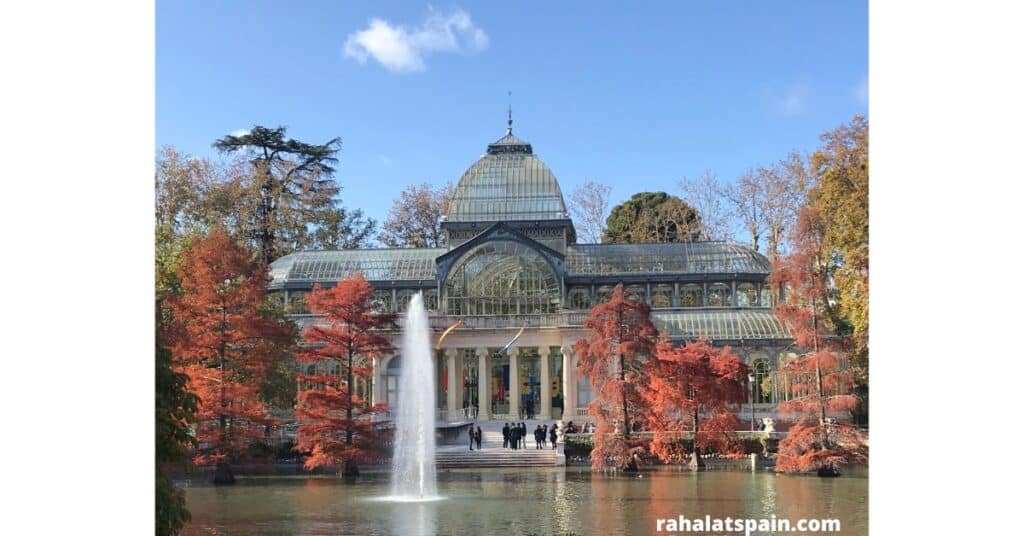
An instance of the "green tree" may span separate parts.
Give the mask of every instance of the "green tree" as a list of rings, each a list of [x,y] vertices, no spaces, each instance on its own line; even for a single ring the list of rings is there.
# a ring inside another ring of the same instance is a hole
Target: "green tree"
[[[608,218],[602,242],[607,243],[683,242],[688,242],[702,239],[700,215],[694,209],[678,197],[662,192],[642,192],[633,195],[630,199],[613,208]]]
[[[822,146],[810,157],[810,167],[816,182],[808,194],[808,204],[827,216],[823,240],[834,267],[830,275],[833,288],[831,297],[835,304],[829,311],[835,324],[846,327],[850,331],[853,347],[850,356],[854,364],[866,372],[868,359],[868,297],[869,239],[868,198],[869,191],[868,122],[863,116],[855,116],[850,122],[822,135]]]
[[[361,210],[347,211],[338,202],[340,187],[334,179],[336,155],[342,145],[339,137],[322,144],[310,144],[287,137],[285,127],[269,128],[257,125],[245,133],[228,135],[214,142],[212,147],[226,154],[244,154],[250,166],[251,182],[244,197],[242,212],[245,235],[254,241],[263,262],[268,264],[278,257],[296,250],[315,248],[337,249],[362,246],[373,237],[377,222],[364,216]]]
[[[156,346],[155,389],[155,455],[156,474],[155,485],[156,517],[156,534],[161,535],[175,535],[190,519],[190,514],[185,507],[184,493],[174,485],[169,473],[176,468],[186,470],[190,468],[188,449],[196,444],[189,432],[189,425],[193,423],[197,405],[197,397],[186,390],[187,376],[171,370],[171,354],[158,340]]]

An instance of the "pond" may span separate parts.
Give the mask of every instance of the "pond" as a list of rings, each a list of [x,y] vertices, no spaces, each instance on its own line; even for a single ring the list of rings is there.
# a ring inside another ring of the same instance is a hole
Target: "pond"
[[[658,518],[742,518],[769,519],[773,514],[779,519],[839,519],[843,535],[868,534],[868,479],[865,471],[827,480],[813,476],[779,475],[770,472],[724,471],[693,472],[665,468],[638,474],[608,474],[572,467],[566,468],[500,470],[455,470],[438,472],[438,489],[444,500],[425,503],[392,503],[378,500],[389,492],[388,473],[366,475],[354,484],[346,484],[333,477],[284,477],[242,478],[236,486],[216,487],[191,483],[186,493],[193,519],[183,534],[317,534],[374,536],[379,535],[459,534],[546,535],[567,533],[639,535],[656,534]]]

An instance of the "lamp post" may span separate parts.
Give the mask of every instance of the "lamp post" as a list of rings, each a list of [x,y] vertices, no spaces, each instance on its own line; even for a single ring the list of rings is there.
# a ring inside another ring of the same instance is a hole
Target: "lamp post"
[[[751,409],[751,432],[755,432],[754,422],[755,418],[754,397],[754,388],[755,376],[752,374],[748,374],[748,381],[751,387],[750,393]]]

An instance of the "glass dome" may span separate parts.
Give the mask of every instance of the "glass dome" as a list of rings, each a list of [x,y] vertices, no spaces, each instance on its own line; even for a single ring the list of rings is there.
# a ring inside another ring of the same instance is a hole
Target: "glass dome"
[[[461,177],[453,192],[446,218],[449,222],[504,221],[567,219],[567,213],[564,199],[556,178],[548,167],[534,155],[530,144],[516,137],[509,131],[505,136],[488,146],[487,153],[471,166]]]

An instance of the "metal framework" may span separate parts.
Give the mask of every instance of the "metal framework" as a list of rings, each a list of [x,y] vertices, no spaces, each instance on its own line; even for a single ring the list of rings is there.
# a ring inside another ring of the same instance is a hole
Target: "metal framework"
[[[652,312],[652,321],[661,332],[667,330],[673,339],[695,339],[703,335],[713,340],[782,340],[792,338],[770,309],[690,309],[691,310],[656,311]]]
[[[744,246],[729,242],[691,242],[685,243],[631,244],[577,244],[568,246],[566,254],[566,273],[571,276],[664,273],[743,273],[766,274],[770,273],[770,263],[766,257]]]
[[[502,138],[488,146],[487,153],[476,162],[464,173],[453,192],[447,215],[448,222],[540,220],[567,219],[566,206],[558,183],[550,169],[532,153],[532,146],[509,133]]]
[[[330,251],[296,252],[274,261],[270,267],[270,274],[273,280],[270,288],[279,288],[288,282],[300,282],[304,283],[323,282],[333,283],[356,272],[361,272],[368,281],[415,281],[432,280],[436,278],[436,270],[435,259],[447,251],[442,248],[425,248],[421,249],[403,248],[401,249],[373,249]]]

